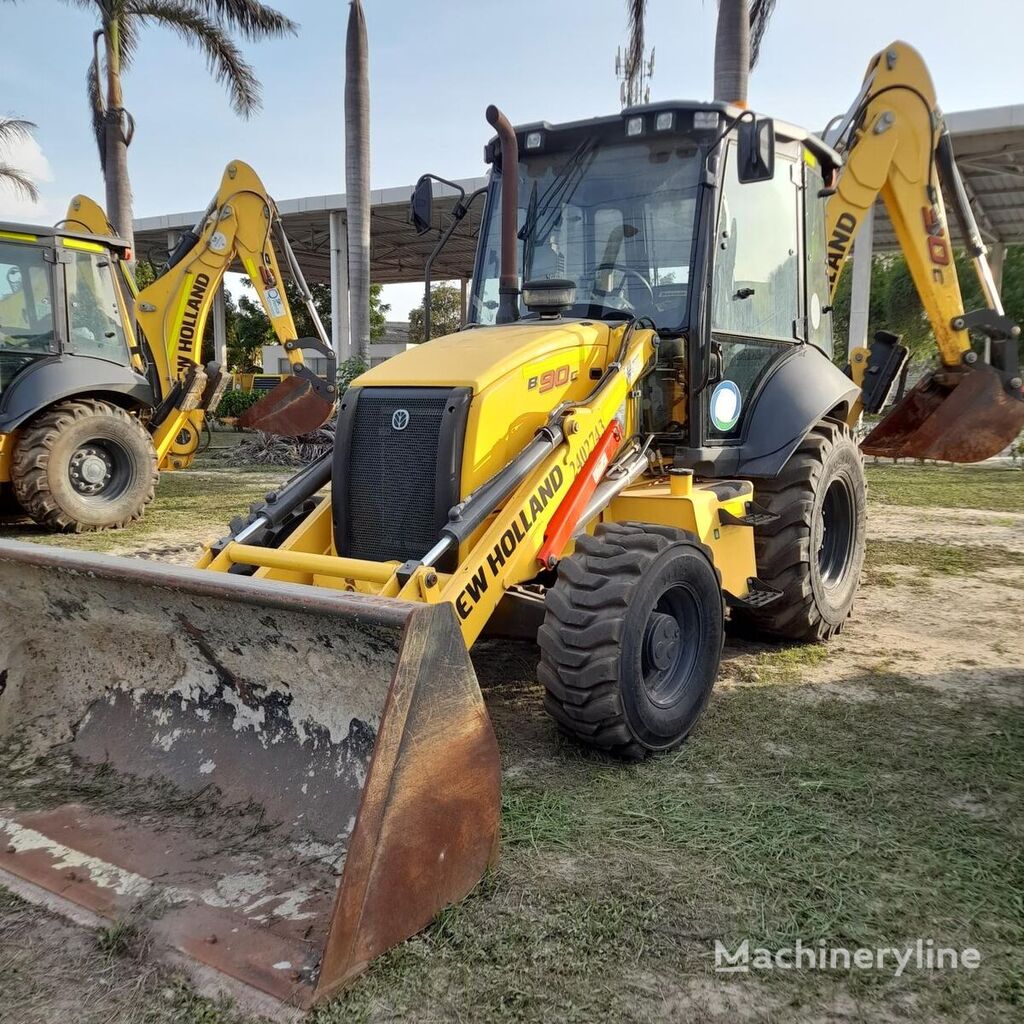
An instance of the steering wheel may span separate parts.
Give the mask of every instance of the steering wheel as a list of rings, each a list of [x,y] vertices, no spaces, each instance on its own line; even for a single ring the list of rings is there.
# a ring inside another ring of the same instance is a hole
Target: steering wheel
[[[638,281],[646,293],[646,297],[653,309],[655,300],[652,285],[642,273],[634,268],[614,261],[600,263],[595,269],[595,283],[593,289],[594,294],[605,296],[616,296],[635,310],[637,304],[625,294],[627,277]],[[618,287],[608,290],[601,289],[597,285],[597,276],[603,271],[617,271],[623,274],[623,280]]]

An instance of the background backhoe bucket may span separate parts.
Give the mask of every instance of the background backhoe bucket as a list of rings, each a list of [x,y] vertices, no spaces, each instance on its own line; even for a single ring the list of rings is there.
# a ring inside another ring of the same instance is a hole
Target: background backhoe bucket
[[[924,377],[868,435],[861,444],[862,451],[871,456],[928,459],[960,463],[978,462],[996,455],[1007,447],[1024,428],[1024,401],[1013,397],[1006,391],[998,374],[992,367],[983,364],[957,371],[941,371]]]
[[[296,376],[285,378],[239,417],[239,426],[250,429],[255,429],[282,436],[298,436],[315,431],[329,420],[334,410],[334,403],[319,396],[308,381]]]
[[[375,956],[426,926],[440,909],[470,892],[496,855],[500,805],[500,765],[495,737],[451,606],[421,604],[0,541],[0,879],[14,875],[23,891],[54,894],[105,918],[133,922],[155,941],[293,1006],[307,1007],[358,974]]]

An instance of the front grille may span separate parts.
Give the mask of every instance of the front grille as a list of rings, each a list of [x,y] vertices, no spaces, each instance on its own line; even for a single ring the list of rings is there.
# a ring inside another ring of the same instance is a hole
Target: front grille
[[[340,410],[333,479],[335,540],[338,553],[369,560],[420,559],[438,540],[450,507],[459,501],[462,447],[470,394],[468,389],[400,388],[361,388],[346,393]]]

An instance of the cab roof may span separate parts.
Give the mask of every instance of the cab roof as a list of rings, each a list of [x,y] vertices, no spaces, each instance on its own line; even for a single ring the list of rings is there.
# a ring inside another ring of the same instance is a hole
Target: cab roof
[[[130,248],[129,242],[116,236],[94,234],[67,230],[59,227],[0,221],[0,240],[12,240],[8,238],[4,239],[4,235],[24,235],[35,236],[35,240],[64,238],[98,244],[115,251],[122,252]]]
[[[693,114],[697,112],[718,113],[722,119],[734,120],[746,111],[742,108],[722,102],[704,102],[688,100],[668,100],[627,107],[619,113],[558,124],[542,121],[515,126],[520,153],[529,152],[525,145],[527,134],[539,132],[557,137],[560,150],[566,144],[595,135],[604,135],[618,127],[625,139],[625,123],[630,117],[645,117],[644,137],[655,137],[658,133],[653,130],[654,117],[659,113],[671,112],[686,116],[679,117],[673,130],[666,131],[665,135],[692,130]],[[802,143],[822,163],[824,170],[842,166],[842,157],[815,134],[791,124],[773,118],[776,136],[783,141]],[[498,140],[496,136],[487,143],[484,151],[485,161],[493,164],[500,151]],[[706,129],[710,135],[721,130],[721,124],[718,128]],[[768,115],[756,114],[760,118]]]

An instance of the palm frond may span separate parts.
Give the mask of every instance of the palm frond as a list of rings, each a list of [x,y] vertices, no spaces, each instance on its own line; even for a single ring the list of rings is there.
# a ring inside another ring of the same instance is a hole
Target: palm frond
[[[128,13],[142,23],[152,21],[172,30],[185,42],[205,55],[210,71],[218,82],[226,86],[230,96],[233,109],[243,117],[248,117],[260,107],[260,85],[252,67],[245,61],[240,50],[220,26],[208,18],[189,2],[178,0],[125,0]]]
[[[284,14],[258,0],[180,0],[198,10],[209,19],[222,27],[238,31],[245,39],[254,40],[295,34],[299,25]]]
[[[645,39],[645,19],[647,0],[627,0],[628,27],[629,37],[626,53],[625,69],[626,77],[630,79],[637,75],[643,58]]]
[[[39,197],[38,191],[33,181],[22,171],[4,163],[0,163],[0,184],[8,186],[15,192],[28,198],[35,203]]]
[[[124,13],[120,16],[119,26],[120,48],[120,63],[122,72],[128,69],[133,65],[138,46],[138,30],[139,26],[126,3]]]
[[[776,5],[776,0],[750,0],[749,13],[750,35],[750,70],[755,67],[759,58],[761,44]]]
[[[29,138],[36,125],[32,122],[22,119],[0,117],[0,144],[8,144]]]

